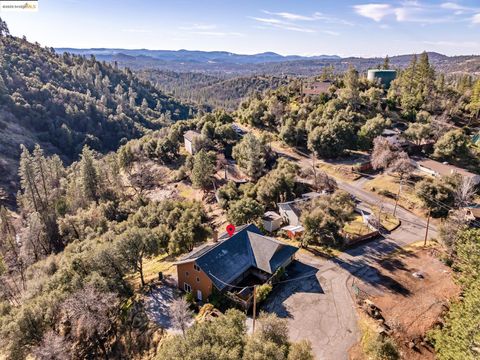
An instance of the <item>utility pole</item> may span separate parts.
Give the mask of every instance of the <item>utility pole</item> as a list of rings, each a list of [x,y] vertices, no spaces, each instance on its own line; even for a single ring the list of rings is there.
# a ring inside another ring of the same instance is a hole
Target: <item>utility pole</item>
[[[253,320],[252,331],[252,335],[254,334],[255,330],[256,311],[256,285],[254,285],[253,292]]]
[[[403,176],[400,180],[399,190],[398,191],[395,204],[393,214],[394,217],[396,215],[396,211],[400,195],[402,186],[403,178]]]
[[[424,243],[424,247],[426,247],[427,239],[428,238],[429,224],[431,215],[431,211],[430,209],[428,215],[427,220],[427,224],[425,236]]]

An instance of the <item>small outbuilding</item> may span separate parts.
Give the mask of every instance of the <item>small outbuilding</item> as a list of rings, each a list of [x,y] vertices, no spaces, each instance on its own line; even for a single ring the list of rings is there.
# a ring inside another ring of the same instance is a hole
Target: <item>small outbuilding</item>
[[[196,151],[195,151],[193,143],[195,138],[200,137],[201,135],[199,132],[191,130],[189,130],[184,133],[184,144],[186,151],[193,155]]]
[[[267,211],[262,218],[263,226],[266,231],[271,233],[271,232],[275,231],[280,228],[283,222],[283,218],[277,213],[273,211]]]

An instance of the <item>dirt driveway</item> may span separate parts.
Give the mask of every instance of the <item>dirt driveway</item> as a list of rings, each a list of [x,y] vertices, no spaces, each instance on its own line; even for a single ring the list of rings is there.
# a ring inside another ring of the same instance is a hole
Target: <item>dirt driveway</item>
[[[289,281],[277,286],[267,301],[261,308],[265,311],[275,313],[288,321],[290,338],[294,341],[309,339],[317,359],[334,360],[348,359],[349,348],[359,340],[359,331],[357,325],[357,317],[354,304],[346,283],[349,276],[348,272],[322,259],[310,255],[300,254],[297,261],[292,263],[287,272],[289,279],[304,277],[299,280]]]

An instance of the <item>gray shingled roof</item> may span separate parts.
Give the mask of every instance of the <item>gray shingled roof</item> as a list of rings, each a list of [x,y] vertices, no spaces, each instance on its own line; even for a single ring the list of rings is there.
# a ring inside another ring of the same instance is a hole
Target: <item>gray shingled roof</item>
[[[193,254],[182,262],[194,260],[199,267],[209,276],[216,287],[221,291],[225,288],[247,270],[252,267],[260,269],[270,274],[275,273],[299,248],[284,244],[270,237],[263,236],[258,228],[254,225],[249,225],[240,229],[233,236],[207,249],[209,250],[201,249],[199,253]]]
[[[290,211],[294,212],[299,218],[301,216],[302,210],[301,205],[305,203],[303,199],[298,199],[288,202],[282,203],[278,203],[278,207],[283,210],[286,211]]]

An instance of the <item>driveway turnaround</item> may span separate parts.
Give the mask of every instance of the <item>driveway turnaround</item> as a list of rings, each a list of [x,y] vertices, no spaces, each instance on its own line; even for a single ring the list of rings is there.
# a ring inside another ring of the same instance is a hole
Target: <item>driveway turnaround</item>
[[[300,254],[297,259],[288,269],[288,276],[287,281],[277,285],[267,301],[262,307],[264,311],[276,313],[279,317],[286,318],[288,322],[290,339],[296,341],[307,338],[311,343],[317,359],[332,359],[339,360],[348,358],[348,351],[359,339],[360,335],[357,325],[357,320],[354,302],[349,292],[349,288],[346,284],[350,274],[340,267],[322,259],[309,255]],[[301,279],[288,281],[288,279],[297,279]]]

